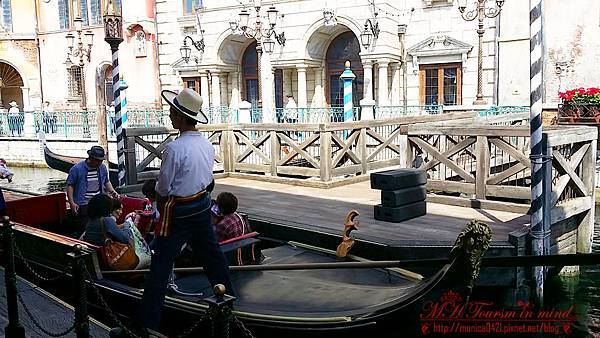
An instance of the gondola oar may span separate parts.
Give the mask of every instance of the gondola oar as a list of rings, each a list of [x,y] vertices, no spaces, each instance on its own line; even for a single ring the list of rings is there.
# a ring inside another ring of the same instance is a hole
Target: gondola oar
[[[438,266],[451,263],[448,259],[418,259],[414,260],[396,260],[352,262],[318,263],[286,264],[277,264],[234,266],[230,266],[230,271],[268,271],[291,270],[345,269],[366,268],[389,268],[415,266],[423,267],[432,266]],[[526,256],[483,257],[482,265],[485,267],[518,267],[541,266],[563,266],[600,265],[600,254],[566,254],[562,255]],[[141,269],[139,270],[101,271],[104,275],[117,274],[144,273],[149,272],[149,269]],[[174,271],[178,273],[189,273],[202,272],[205,270],[200,267],[190,267],[186,268],[175,268]]]

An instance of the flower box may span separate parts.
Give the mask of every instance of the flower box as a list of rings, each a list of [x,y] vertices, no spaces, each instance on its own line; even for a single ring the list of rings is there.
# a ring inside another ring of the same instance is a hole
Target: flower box
[[[560,124],[591,124],[596,125],[600,124],[600,89],[593,87],[591,88],[579,88],[559,93],[559,97],[563,100],[561,105],[560,103],[557,116],[557,122]]]

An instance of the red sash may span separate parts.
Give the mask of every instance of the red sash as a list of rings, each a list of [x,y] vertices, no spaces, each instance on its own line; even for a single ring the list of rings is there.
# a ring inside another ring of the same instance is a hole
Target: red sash
[[[161,221],[159,226],[156,232],[155,231],[155,236],[169,236],[170,234],[171,227],[173,215],[172,216],[173,209],[177,203],[190,202],[199,199],[207,192],[204,190],[191,196],[183,197],[169,196],[160,209]]]

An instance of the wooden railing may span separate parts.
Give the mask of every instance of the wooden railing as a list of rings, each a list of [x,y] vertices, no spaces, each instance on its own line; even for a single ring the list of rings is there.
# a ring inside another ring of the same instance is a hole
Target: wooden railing
[[[403,117],[383,120],[312,124],[216,124],[199,126],[198,130],[206,136],[215,148],[214,173],[268,180],[325,187],[362,178],[370,171],[393,166],[421,168],[427,171],[429,189],[434,192],[452,193],[476,200],[508,200],[527,204],[530,198],[529,131],[524,114],[486,119],[476,119],[474,113],[462,112],[432,116]],[[597,132],[595,128],[576,126],[560,127],[548,127],[544,129],[553,158],[552,206],[564,200],[590,196],[594,182],[594,166]],[[164,128],[126,129],[126,150],[128,184],[134,184],[157,175],[163,150],[176,136],[176,130]]]
[[[401,117],[392,119],[335,123],[303,124],[216,124],[199,126],[198,130],[206,136],[215,148],[215,173],[251,175],[259,179],[282,180],[297,179],[315,185],[324,185],[365,174],[369,171],[397,165],[405,161],[406,151],[406,136],[401,133],[401,128],[413,123],[435,123],[455,121],[472,121],[476,114],[468,112],[461,112],[434,116]],[[127,167],[127,183],[133,184],[156,176],[163,150],[176,136],[176,130],[164,128],[142,128],[140,129],[127,129],[125,142]]]
[[[481,125],[458,126],[454,124],[441,126],[412,125],[407,128],[409,161],[403,165],[425,169],[428,175],[428,188],[434,191],[463,194],[467,197],[481,200],[490,199],[501,199],[528,203],[530,196],[531,169],[529,128],[527,126]],[[594,183],[594,168],[597,133],[594,128],[584,127],[572,127],[566,128],[548,127],[543,129],[548,141],[549,153],[553,154],[552,165],[552,207],[562,201],[579,197],[589,197],[593,191]]]

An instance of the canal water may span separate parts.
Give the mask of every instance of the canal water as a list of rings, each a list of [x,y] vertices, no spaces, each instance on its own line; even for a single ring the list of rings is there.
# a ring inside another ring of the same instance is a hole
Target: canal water
[[[555,277],[547,282],[546,290],[545,308],[568,309],[572,304],[578,320],[572,328],[572,334],[568,337],[600,337],[600,266],[581,267],[581,275],[572,277]],[[24,168],[15,167],[11,168],[15,174],[13,182],[9,183],[5,180],[0,181],[0,186],[42,193],[64,191],[65,186],[66,174],[54,170],[43,168]],[[596,209],[596,225],[594,233],[593,251],[600,254],[600,208]]]

